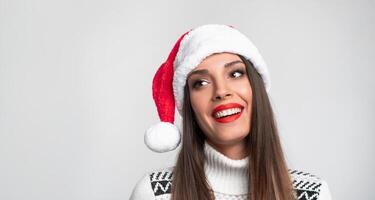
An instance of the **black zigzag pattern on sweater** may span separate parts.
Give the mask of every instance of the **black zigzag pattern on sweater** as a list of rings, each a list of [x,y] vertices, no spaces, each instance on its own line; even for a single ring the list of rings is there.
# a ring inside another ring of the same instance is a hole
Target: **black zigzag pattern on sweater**
[[[293,186],[297,196],[297,200],[317,200],[319,196],[321,184],[321,179],[318,177],[312,174],[306,172],[295,170],[289,170],[290,175],[293,177]]]
[[[293,179],[292,183],[297,196],[296,197],[297,200],[318,200],[321,185],[321,179],[314,175],[303,171],[293,170],[289,169],[289,173]],[[164,170],[160,171],[157,171],[150,174],[151,187],[155,196],[157,196],[171,193],[172,179],[173,174],[172,171]]]
[[[157,196],[165,194],[169,194],[171,193],[172,179],[172,172],[170,171],[160,171],[158,172],[154,172],[150,174],[150,176],[151,186],[155,196]]]

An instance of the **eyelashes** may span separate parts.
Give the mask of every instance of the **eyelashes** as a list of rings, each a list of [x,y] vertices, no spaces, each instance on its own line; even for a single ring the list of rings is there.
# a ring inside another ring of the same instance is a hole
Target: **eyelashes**
[[[201,83],[206,81],[202,80],[196,80],[198,81],[194,81],[192,85],[193,88],[195,89],[201,87]]]
[[[209,83],[209,81],[203,79],[200,79],[192,81],[192,88],[197,89]],[[236,69],[230,72],[230,78],[232,78],[237,79],[242,77],[245,73],[246,72],[242,69]],[[206,84],[201,84],[204,83]]]
[[[239,69],[240,70],[236,70],[231,73],[231,75],[236,74],[234,73],[238,73],[241,75],[237,76],[233,76],[236,78],[241,76],[244,75],[244,71]]]

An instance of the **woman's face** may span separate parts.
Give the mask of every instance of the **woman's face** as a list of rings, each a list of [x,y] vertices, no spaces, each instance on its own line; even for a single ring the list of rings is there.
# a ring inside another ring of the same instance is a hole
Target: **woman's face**
[[[194,69],[189,73],[187,83],[189,87],[190,99],[198,124],[210,142],[219,145],[232,145],[241,142],[249,134],[250,130],[252,95],[252,91],[248,77],[246,73],[246,67],[238,55],[227,53],[218,53],[210,56],[205,59]]]

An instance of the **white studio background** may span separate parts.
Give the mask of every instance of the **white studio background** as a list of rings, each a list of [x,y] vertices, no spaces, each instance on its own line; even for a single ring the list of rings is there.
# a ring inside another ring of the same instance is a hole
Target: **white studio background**
[[[40,0],[0,0],[0,200],[119,200],[128,199],[135,184],[147,171],[173,165],[177,151],[164,154],[154,153],[146,148],[143,142],[143,132],[158,119],[151,92],[151,84],[153,76],[160,64],[166,59],[176,40],[189,29],[207,23],[218,23],[232,25],[248,36],[259,49],[269,66],[272,84],[270,94],[279,125],[280,133],[290,167],[314,173],[327,181],[334,199],[347,200],[358,199],[375,200],[375,194],[372,189],[375,172],[375,81],[374,77],[375,27],[375,0],[308,0],[302,1],[252,0],[226,1],[222,0],[192,1],[134,1],[66,0],[62,1]]]

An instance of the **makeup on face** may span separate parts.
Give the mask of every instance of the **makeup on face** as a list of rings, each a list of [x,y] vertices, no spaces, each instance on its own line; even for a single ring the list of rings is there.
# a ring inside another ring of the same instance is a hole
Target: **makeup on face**
[[[222,123],[228,123],[237,120],[241,115],[244,108],[245,107],[240,104],[236,103],[230,103],[226,104],[223,104],[216,107],[214,109],[212,113],[212,116],[217,122]]]
[[[236,120],[241,116],[244,106],[234,102],[229,103],[220,105],[215,107],[211,115],[216,122],[223,123],[229,123]],[[208,69],[198,69],[191,72],[188,76],[188,78],[192,77],[190,83],[190,87],[194,90],[199,90],[202,86],[202,88],[206,85],[210,83],[210,78],[214,75],[211,75]],[[240,78],[245,75],[246,71],[244,64],[241,60],[235,60],[225,64],[223,67],[229,70],[229,77],[235,79]],[[209,80],[203,79],[207,77]]]
[[[208,70],[206,69],[199,69],[193,71],[188,74],[188,78],[187,78],[189,85],[191,89],[195,89],[199,88],[199,84],[203,82],[208,82],[208,83],[210,82],[204,79],[200,79],[203,77],[210,77],[210,74]],[[234,70],[230,71],[230,76],[234,77],[235,78],[243,76],[246,72],[246,70],[244,64],[241,60],[236,60],[225,64],[224,67],[225,68],[234,68]],[[242,63],[242,67],[240,64],[237,63]],[[233,75],[236,73],[238,75]]]

